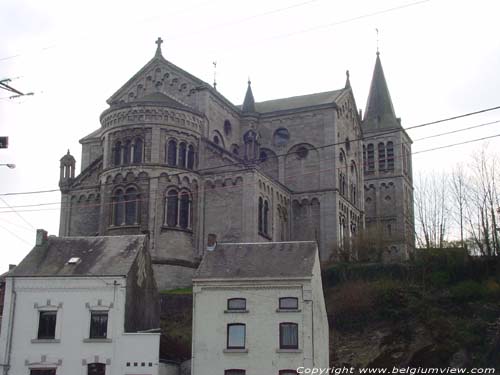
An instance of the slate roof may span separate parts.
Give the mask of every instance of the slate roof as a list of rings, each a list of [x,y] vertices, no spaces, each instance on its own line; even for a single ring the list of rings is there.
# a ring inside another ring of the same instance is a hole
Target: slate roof
[[[343,93],[345,89],[324,92],[278,99],[255,103],[255,108],[258,113],[265,113],[279,111],[284,111],[288,110],[308,107],[335,103],[335,100]]]
[[[193,109],[166,95],[160,92],[155,92],[134,100],[127,104],[140,103],[160,103],[171,107],[185,110],[192,111]]]
[[[301,242],[273,242],[251,243],[218,243],[214,251],[207,251],[193,279],[222,279],[245,278],[289,278],[302,277],[307,278],[312,276],[317,249],[316,243],[311,241]]]
[[[9,275],[14,277],[31,276],[127,276],[138,253],[146,244],[146,235],[128,235],[123,236],[72,237],[61,237],[49,236],[45,245],[35,247]],[[81,261],[76,264],[67,264],[69,259],[77,256]]]
[[[379,52],[377,56],[372,79],[364,117],[363,122],[363,126],[365,130],[371,130],[389,128],[401,127],[396,117],[394,109],[380,59]]]
[[[100,137],[104,129],[102,128],[98,128],[100,129],[97,129],[80,140],[79,142],[82,143],[89,140],[93,140]]]

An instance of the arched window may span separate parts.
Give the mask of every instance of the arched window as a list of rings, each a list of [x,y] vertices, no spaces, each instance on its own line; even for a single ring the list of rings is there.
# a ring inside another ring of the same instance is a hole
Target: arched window
[[[194,147],[191,145],[188,146],[187,159],[187,168],[191,170],[194,169],[194,160],[195,156]]]
[[[187,147],[186,143],[182,142],[179,145],[179,149],[178,166],[181,168],[186,168],[186,155]]]
[[[133,225],[138,223],[138,196],[136,188],[127,188],[125,196],[125,225]]]
[[[267,199],[264,203],[263,222],[263,230],[264,234],[268,235],[268,224],[269,206]]]
[[[177,142],[173,139],[168,142],[167,151],[167,164],[174,167],[177,166]]]
[[[363,145],[363,168],[366,173],[367,170],[367,158],[366,147],[367,146]]]
[[[113,197],[113,203],[114,207],[113,214],[113,224],[117,226],[123,224],[124,222],[125,204],[125,198],[123,190],[119,189],[115,193]]]
[[[166,200],[166,225],[170,227],[176,227],[177,225],[178,211],[178,194],[176,190],[173,189],[168,192]]]
[[[260,196],[259,198],[258,205],[258,231],[259,233],[263,233],[263,200]]]
[[[382,171],[386,169],[386,151],[384,143],[379,143],[378,146],[378,167],[379,171]]]
[[[184,229],[188,229],[189,227],[191,212],[190,213],[191,200],[189,194],[186,192],[181,192],[180,197],[179,221],[179,223],[180,227]]]
[[[123,155],[123,164],[128,165],[126,164],[130,164],[130,161],[132,144],[130,140],[127,140],[124,146]]]
[[[103,363],[92,363],[87,365],[87,375],[105,375],[105,371],[106,365]]]
[[[190,229],[192,220],[192,201],[190,193],[187,191],[181,191],[180,193],[175,189],[170,189],[167,194],[165,206],[165,224],[169,227],[179,227],[183,229]]]
[[[368,170],[369,172],[374,171],[375,167],[374,154],[374,146],[373,144],[369,144],[367,147],[367,164]]]
[[[227,137],[228,136],[231,134],[232,127],[230,121],[226,119],[224,122],[224,133]]]
[[[121,164],[121,158],[122,146],[120,141],[117,141],[114,146],[113,151],[113,163],[116,167],[117,166]]]
[[[136,138],[134,143],[133,152],[133,163],[141,163],[143,158],[143,142],[141,138]]]
[[[220,140],[218,136],[216,134],[213,138],[213,144],[214,142],[217,146],[218,145],[220,144]]]
[[[393,141],[392,143],[391,141],[387,143],[387,168],[390,170],[394,170],[394,154]]]

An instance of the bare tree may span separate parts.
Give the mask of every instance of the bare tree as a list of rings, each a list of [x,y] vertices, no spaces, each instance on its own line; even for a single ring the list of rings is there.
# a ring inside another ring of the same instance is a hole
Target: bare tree
[[[433,173],[425,177],[420,174],[415,191],[416,222],[417,226],[416,234],[418,246],[422,248],[444,248],[446,238],[448,231],[448,219],[449,213],[447,177],[444,174],[440,175]]]
[[[458,164],[453,170],[451,175],[450,184],[450,191],[453,203],[450,206],[451,211],[456,221],[459,226],[460,234],[460,242],[462,249],[464,246],[464,212],[467,200],[466,194],[468,189],[467,190],[468,179],[462,164]]]

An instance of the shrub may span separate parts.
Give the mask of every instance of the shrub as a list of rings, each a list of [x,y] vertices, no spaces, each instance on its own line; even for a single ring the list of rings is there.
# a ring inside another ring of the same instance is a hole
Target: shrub
[[[480,299],[483,297],[485,289],[483,287],[480,283],[476,281],[469,280],[465,281],[459,283],[451,288],[450,289],[452,298],[457,301],[462,302],[468,302]]]

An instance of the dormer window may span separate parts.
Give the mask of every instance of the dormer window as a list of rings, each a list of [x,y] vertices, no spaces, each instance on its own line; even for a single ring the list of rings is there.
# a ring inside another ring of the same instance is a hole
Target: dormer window
[[[77,264],[82,260],[78,257],[72,257],[68,260],[67,264]]]

